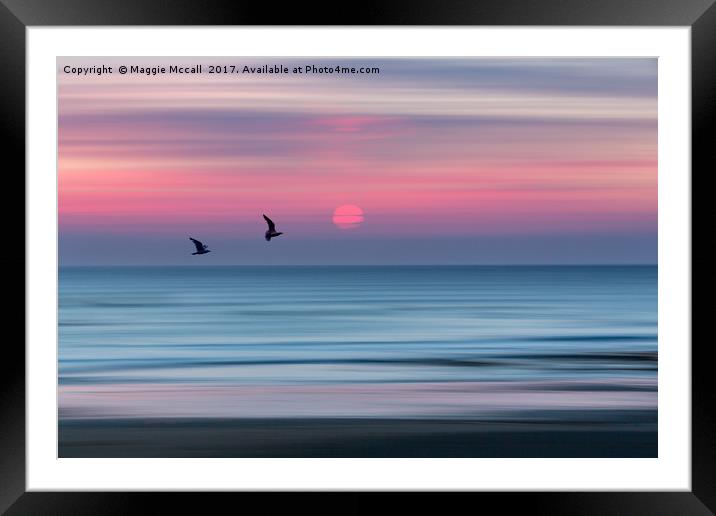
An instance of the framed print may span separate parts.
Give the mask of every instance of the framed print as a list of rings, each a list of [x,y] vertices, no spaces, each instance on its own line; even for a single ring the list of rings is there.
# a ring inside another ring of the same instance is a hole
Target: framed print
[[[350,26],[300,16],[282,27],[265,12],[246,15],[221,2],[203,12],[189,5],[107,11],[80,1],[65,5],[4,2],[2,68],[12,80],[2,101],[10,129],[7,139],[26,171],[25,348],[7,361],[2,501],[9,514],[82,511],[125,512],[160,494],[72,494],[77,491],[230,491],[352,491],[349,510],[358,510],[377,491],[459,491],[546,513],[708,514],[714,508],[710,381],[691,331],[691,172],[706,160],[715,68],[711,54],[716,8],[698,1],[674,15],[666,4],[566,8],[555,5],[445,8],[419,15],[387,3],[372,14],[357,10]],[[181,507],[205,503],[206,492]]]

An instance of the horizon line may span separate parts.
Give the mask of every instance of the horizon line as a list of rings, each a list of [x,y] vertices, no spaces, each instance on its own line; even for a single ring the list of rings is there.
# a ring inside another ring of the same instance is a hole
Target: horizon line
[[[67,267],[208,267],[326,267],[433,267],[437,266],[444,267],[625,267],[632,266],[637,267],[658,266],[658,263],[535,263],[515,264],[493,263],[467,263],[463,264],[445,263],[405,264],[396,263],[374,264],[349,263],[343,264],[267,264],[262,264],[80,264],[58,265],[58,268]]]

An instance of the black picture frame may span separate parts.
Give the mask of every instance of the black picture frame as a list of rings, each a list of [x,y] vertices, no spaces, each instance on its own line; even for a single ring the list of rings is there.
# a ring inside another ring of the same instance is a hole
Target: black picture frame
[[[503,0],[461,1],[393,0],[327,4],[320,7],[298,2],[279,7],[269,3],[181,0],[0,0],[0,126],[3,132],[2,148],[7,194],[2,204],[8,224],[3,235],[16,243],[25,238],[24,227],[17,223],[20,206],[13,206],[13,199],[24,206],[24,181],[19,171],[25,167],[25,31],[28,26],[140,25],[516,25],[691,26],[692,55],[692,170],[705,175],[713,145],[712,131],[716,118],[716,7],[713,0],[540,0]],[[46,514],[118,514],[146,512],[154,504],[161,504],[163,512],[202,513],[221,500],[247,508],[251,502],[258,502],[269,512],[305,510],[343,514],[378,510],[384,504],[375,493],[261,493],[103,493],[25,492],[25,373],[24,328],[19,331],[19,321],[24,319],[24,305],[16,294],[5,310],[6,320],[16,332],[5,332],[3,358],[0,362],[0,511],[11,515]],[[543,514],[626,514],[633,515],[714,514],[716,510],[716,411],[713,404],[714,378],[707,355],[709,342],[692,342],[692,490],[688,492],[598,492],[451,493],[449,505],[468,502],[473,507],[491,502],[501,511]],[[20,282],[19,270],[24,270],[25,252],[0,253],[6,280]],[[446,497],[412,493],[411,503],[423,510],[445,510]]]

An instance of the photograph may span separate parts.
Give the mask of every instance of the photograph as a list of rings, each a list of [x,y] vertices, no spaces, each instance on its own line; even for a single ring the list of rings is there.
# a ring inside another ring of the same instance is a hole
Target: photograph
[[[57,192],[58,286],[57,441],[59,458],[250,458],[658,458],[658,417],[658,59],[654,57],[57,57]]]
[[[694,324],[693,261],[695,181],[713,161],[716,0],[650,0],[498,1],[324,6],[178,2],[0,0],[0,68],[5,79],[0,97],[9,206],[22,197],[24,224],[7,224],[4,261],[10,282],[24,278],[24,298],[7,306],[7,321],[25,321],[20,339],[6,338],[0,418],[0,514],[145,514],[155,502],[178,514],[206,512],[206,506],[260,499],[277,511],[364,513],[389,493],[427,513],[444,510],[455,496],[479,504],[497,501],[503,513],[565,515],[707,515],[716,513],[713,375]]]

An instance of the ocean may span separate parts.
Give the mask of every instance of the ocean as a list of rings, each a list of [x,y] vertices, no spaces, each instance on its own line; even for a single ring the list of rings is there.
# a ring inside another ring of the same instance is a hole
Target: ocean
[[[656,456],[657,370],[657,268],[653,266],[240,266],[194,267],[61,267],[59,275],[59,346],[58,387],[60,456],[309,456],[648,456]]]

